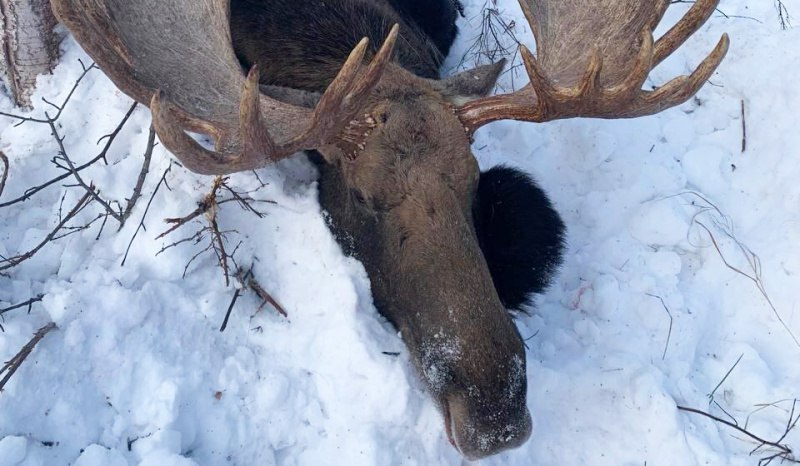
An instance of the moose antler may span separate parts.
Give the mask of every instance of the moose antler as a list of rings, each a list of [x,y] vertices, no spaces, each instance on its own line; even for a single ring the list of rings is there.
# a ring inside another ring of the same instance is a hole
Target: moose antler
[[[255,66],[245,78],[233,51],[229,25],[229,0],[51,0],[55,14],[70,30],[87,52],[121,90],[138,101],[151,106],[154,125],[161,141],[189,170],[204,174],[224,174],[261,167],[301,150],[317,148],[333,140],[361,109],[390,59],[398,32],[396,25],[369,64],[362,63],[368,45],[366,37],[353,50],[337,76],[325,92],[314,110],[292,105],[267,97],[259,92],[259,72]],[[187,134],[186,130],[210,135],[215,141],[215,151],[207,150]]]
[[[727,52],[729,40],[725,33],[715,48],[689,76],[681,76],[652,91],[642,90],[642,86],[652,69],[672,53],[703,25],[713,12],[720,0],[698,0],[681,20],[656,42],[651,32],[659,23],[669,5],[670,0],[518,0],[536,38],[537,56],[533,56],[524,45],[519,48],[531,83],[517,92],[471,101],[456,110],[466,129],[471,132],[490,122],[505,119],[539,122],[572,117],[627,118],[653,114],[686,101],[700,89],[721,62]]]

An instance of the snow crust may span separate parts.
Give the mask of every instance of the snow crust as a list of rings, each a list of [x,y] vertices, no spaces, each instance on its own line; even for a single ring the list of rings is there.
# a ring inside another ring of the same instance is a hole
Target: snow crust
[[[484,169],[502,162],[531,172],[550,195],[569,228],[567,259],[554,285],[517,324],[527,344],[528,401],[534,424],[533,438],[521,448],[480,462],[485,465],[754,465],[766,454],[743,436],[716,422],[677,410],[677,405],[699,408],[729,420],[723,409],[753,432],[774,441],[784,433],[792,399],[800,396],[800,349],[789,332],[799,335],[800,241],[800,132],[796,129],[800,89],[800,29],[781,30],[773,1],[726,0],[704,28],[650,76],[654,85],[690,71],[726,31],[731,35],[731,50],[719,71],[692,101],[654,117],[618,121],[572,120],[539,125],[499,121],[479,131],[473,150]],[[316,198],[313,168],[301,157],[257,172],[268,185],[257,192],[264,219],[229,204],[220,209],[220,222],[241,245],[236,257],[254,257],[254,271],[263,286],[288,310],[287,320],[246,292],[239,301],[224,333],[218,330],[233,294],[210,255],[201,256],[182,279],[184,266],[202,245],[178,247],[154,256],[168,242],[154,238],[166,228],[161,219],[192,212],[212,181],[174,166],[156,197],[124,267],[120,263],[149,197],[172,158],[158,146],[143,195],[130,222],[118,233],[111,221],[98,241],[98,225],[54,242],[0,280],[0,309],[44,293],[42,302],[3,315],[0,360],[9,360],[41,325],[53,320],[59,328],[45,337],[0,395],[0,465],[51,466],[328,465],[452,465],[463,461],[446,440],[441,415],[423,390],[400,337],[374,310],[364,267],[342,254],[328,230]],[[97,70],[82,83],[59,122],[67,149],[78,163],[100,151],[95,142],[114,128],[131,103]],[[11,173],[0,203],[61,172],[48,161],[58,152],[46,126],[0,118],[0,147],[11,159]],[[82,192],[59,184],[14,207],[0,209],[0,254],[7,257],[35,246],[58,221],[59,205],[72,206]],[[124,201],[136,181],[149,125],[149,111],[138,108],[103,163],[84,173],[108,198]],[[89,58],[68,38],[59,68],[39,80],[33,116],[53,109],[40,100],[61,101]],[[480,30],[481,0],[470,0],[449,65],[454,67]],[[498,0],[498,10],[529,46],[533,41],[515,0]],[[260,186],[253,174],[238,174],[230,182],[243,191]],[[689,5],[672,5],[660,32],[676,21]],[[800,431],[794,429],[782,442],[800,450]],[[734,269],[759,277],[774,309],[752,281]],[[747,148],[742,152],[742,101],[746,120]],[[98,211],[87,208],[75,221],[89,221]],[[798,0],[783,0],[789,12],[800,12]],[[3,96],[0,110],[17,112]]]

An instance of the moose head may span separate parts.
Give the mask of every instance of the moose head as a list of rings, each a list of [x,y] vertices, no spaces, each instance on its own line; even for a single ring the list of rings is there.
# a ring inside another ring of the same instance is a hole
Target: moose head
[[[626,118],[653,114],[684,102],[697,92],[718,66],[728,49],[727,35],[689,76],[678,77],[653,90],[641,89],[651,70],[673,52],[709,18],[719,0],[698,0],[684,18],[655,42],[652,32],[670,4],[670,0],[519,0],[536,39],[536,57],[523,45],[519,50],[531,83],[516,92],[488,97],[503,63],[480,67],[443,80],[424,78],[396,63],[393,52],[403,25],[390,27],[382,46],[371,48],[365,38],[354,47],[338,72],[325,81],[324,92],[269,85],[255,65],[245,73],[233,49],[229,0],[51,0],[57,16],[120,89],[150,107],[159,139],[187,168],[197,173],[218,175],[260,168],[306,149],[320,154],[320,202],[331,215],[331,227],[346,250],[364,262],[378,309],[399,329],[425,384],[443,412],[448,439],[466,457],[474,460],[521,444],[531,435],[531,417],[526,406],[527,379],[524,344],[506,308],[520,305],[528,291],[541,291],[560,260],[563,225],[542,191],[523,175],[498,169],[481,174],[470,147],[475,130],[491,122],[506,119],[536,122],[575,117]],[[206,149],[186,132],[204,133],[215,141],[215,150]],[[519,211],[494,214],[493,208],[503,203]],[[497,241],[510,241],[512,249],[499,247]],[[416,37],[410,33],[403,43],[413,43]],[[512,282],[521,278],[532,283],[520,285]]]

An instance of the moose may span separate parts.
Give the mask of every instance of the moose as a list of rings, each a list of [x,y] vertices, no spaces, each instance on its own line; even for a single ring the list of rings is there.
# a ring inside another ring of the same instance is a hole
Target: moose
[[[154,127],[163,145],[189,170],[212,176],[257,169],[305,150],[319,169],[319,203],[329,214],[330,228],[345,252],[364,262],[377,309],[400,332],[423,383],[442,412],[447,438],[464,457],[475,460],[521,445],[531,436],[532,420],[527,405],[526,352],[509,310],[519,309],[534,294],[544,290],[561,263],[565,227],[544,192],[526,173],[500,166],[481,173],[470,148],[474,132],[486,124],[503,119],[537,122],[576,117],[627,118],[653,114],[685,102],[701,88],[725,56],[729,42],[726,34],[693,72],[651,90],[641,89],[651,70],[677,49],[709,19],[719,0],[698,0],[678,23],[656,41],[653,35],[671,0],[518,0],[536,39],[536,56],[522,45],[519,52],[531,83],[512,93],[489,96],[505,63],[488,64],[442,79],[439,70],[456,36],[457,0],[51,0],[55,14],[121,91],[151,108]],[[214,140],[214,150],[204,146],[186,132],[200,133]]]

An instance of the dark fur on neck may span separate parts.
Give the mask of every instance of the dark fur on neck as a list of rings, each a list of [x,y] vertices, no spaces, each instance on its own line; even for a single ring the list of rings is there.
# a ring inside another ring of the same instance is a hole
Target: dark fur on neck
[[[246,69],[257,63],[261,70],[262,84],[283,86],[301,90],[321,92],[327,88],[356,44],[365,36],[370,40],[369,54],[375,54],[394,24],[400,24],[400,35],[395,50],[395,61],[405,69],[421,77],[437,79],[442,61],[456,35],[455,19],[456,11],[449,0],[231,0],[231,31],[236,54]]]
[[[559,215],[553,208],[544,191],[526,173],[507,167],[497,166],[481,174],[474,210],[475,224],[480,244],[501,301],[508,309],[518,309],[527,302],[531,294],[542,292],[548,285],[561,263],[564,245],[565,227]]]

